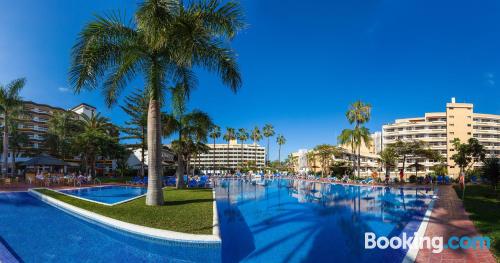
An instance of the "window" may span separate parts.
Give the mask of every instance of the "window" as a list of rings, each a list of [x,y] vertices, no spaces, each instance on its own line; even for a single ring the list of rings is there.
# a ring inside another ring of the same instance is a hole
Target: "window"
[[[454,135],[454,132],[451,132],[448,134],[453,135]]]
[[[455,117],[452,115],[448,117],[451,119],[453,119]]]

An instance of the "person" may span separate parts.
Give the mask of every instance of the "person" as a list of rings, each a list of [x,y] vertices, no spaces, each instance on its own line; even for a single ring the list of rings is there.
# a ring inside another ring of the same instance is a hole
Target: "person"
[[[402,184],[404,183],[404,173],[403,169],[400,169],[400,173],[399,173],[401,185]]]
[[[376,170],[374,170],[371,175],[371,176],[373,180],[372,179],[372,184],[376,184],[374,183],[378,182],[379,175],[378,174]]]
[[[459,183],[462,190],[464,190],[465,186],[465,175],[463,171],[461,173],[460,171],[459,179]]]

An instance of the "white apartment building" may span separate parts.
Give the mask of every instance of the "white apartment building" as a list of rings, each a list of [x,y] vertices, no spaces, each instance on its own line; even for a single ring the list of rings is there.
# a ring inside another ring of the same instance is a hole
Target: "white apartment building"
[[[473,104],[467,103],[457,103],[453,97],[451,103],[446,103],[446,112],[441,112],[425,113],[424,117],[398,119],[393,123],[382,126],[382,144],[383,148],[399,140],[404,141],[411,141],[418,140],[426,142],[430,148],[440,152],[447,159],[448,173],[453,176],[458,176],[459,170],[451,158],[454,153],[453,139],[458,138],[463,144],[470,138],[475,137],[486,148],[488,157],[495,156],[500,157],[500,115],[474,113],[473,108]],[[437,163],[432,160],[419,160],[419,164],[424,166],[419,175],[424,174],[429,172],[431,167]],[[406,172],[415,172],[415,167],[408,167],[415,163],[415,159],[411,157],[407,159]],[[401,162],[398,167],[402,168]]]
[[[212,173],[215,168],[216,172],[217,173],[223,173],[228,167],[232,170],[236,170],[240,167],[254,166],[255,160],[257,160],[257,166],[260,169],[264,167],[265,159],[265,147],[255,144],[242,144],[235,140],[231,140],[229,144],[225,143],[213,144],[208,143],[209,151],[208,153],[202,154],[191,160],[191,165],[193,165],[207,173]],[[215,160],[215,167],[214,166],[214,158]]]

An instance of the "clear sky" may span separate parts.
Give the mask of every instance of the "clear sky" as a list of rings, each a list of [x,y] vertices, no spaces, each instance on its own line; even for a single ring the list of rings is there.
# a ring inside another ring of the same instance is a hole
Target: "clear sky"
[[[496,0],[470,1],[442,0],[388,0],[384,1],[362,0],[339,1],[327,0],[306,1],[286,0],[242,0],[249,28],[239,34],[233,45],[238,53],[244,84],[240,92],[233,94],[214,76],[199,71],[199,86],[192,95],[190,106],[208,112],[221,127],[247,128],[270,123],[288,139],[281,156],[301,148],[309,148],[321,143],[335,144],[337,135],[348,126],[344,114],[350,102],[360,99],[373,105],[373,118],[367,126],[373,131],[380,130],[382,124],[392,122],[395,118],[421,116],[424,112],[443,111],[445,104],[454,95],[459,102],[474,102],[476,112],[500,114],[500,2]],[[119,9],[131,17],[139,1],[73,0],[37,0],[0,1],[0,83],[5,84],[14,78],[27,77],[28,83],[22,95],[25,99],[67,108],[83,102],[93,105],[118,124],[122,124],[126,117],[118,107],[107,109],[99,91],[73,94],[67,80],[71,48],[79,31],[95,15]],[[143,85],[138,80],[131,83],[129,90]],[[270,156],[277,159],[277,147],[272,147]]]

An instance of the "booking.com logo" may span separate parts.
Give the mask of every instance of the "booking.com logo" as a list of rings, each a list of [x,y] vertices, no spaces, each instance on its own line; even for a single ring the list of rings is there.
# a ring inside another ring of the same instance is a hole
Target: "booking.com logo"
[[[432,250],[432,253],[440,253],[445,249],[470,249],[468,248],[476,249],[485,247],[489,249],[490,247],[490,238],[486,236],[479,236],[475,237],[461,236],[463,237],[451,236],[447,241],[445,245],[444,238],[439,236],[435,237],[418,237],[415,232],[414,236],[409,236],[404,232],[401,237],[397,236],[389,238],[385,236],[377,237],[375,233],[371,232],[365,232],[365,249],[372,249],[376,248],[381,249],[385,249],[389,248],[394,249],[408,249],[418,247],[416,248],[422,249],[426,248]]]

